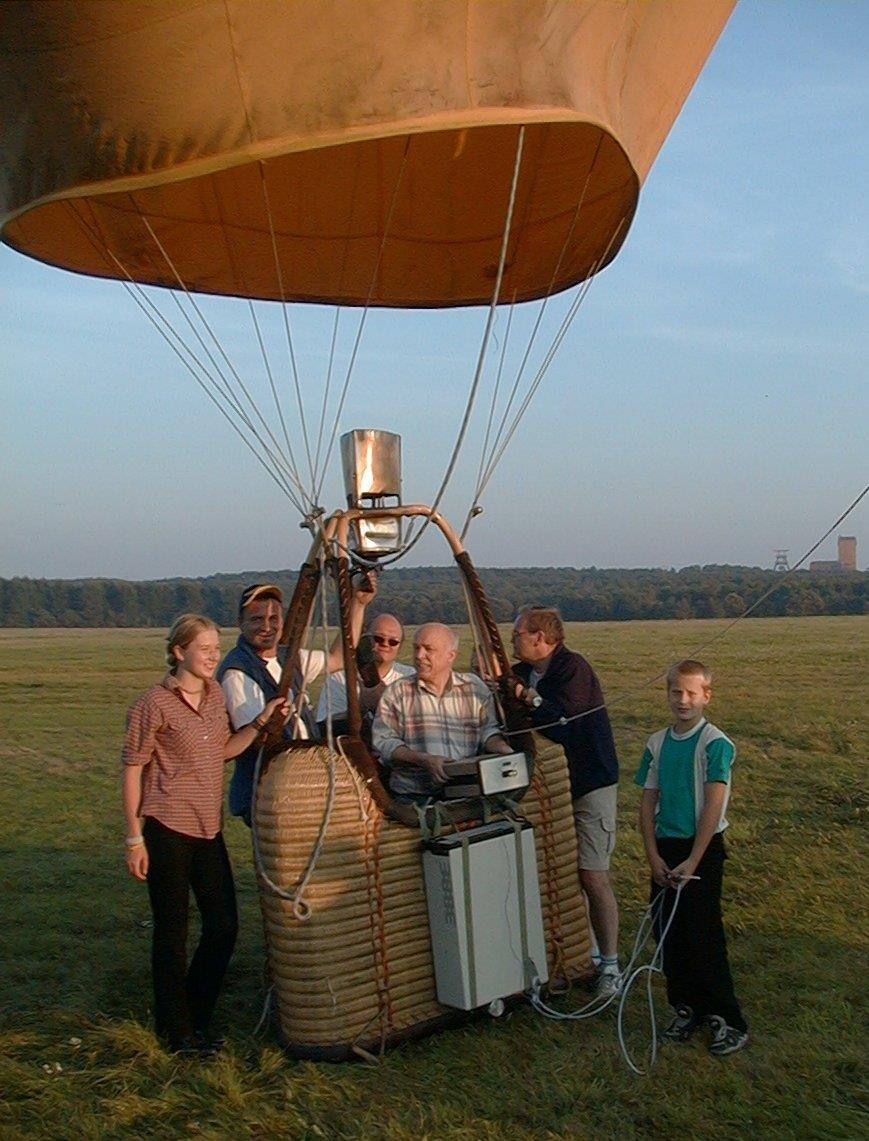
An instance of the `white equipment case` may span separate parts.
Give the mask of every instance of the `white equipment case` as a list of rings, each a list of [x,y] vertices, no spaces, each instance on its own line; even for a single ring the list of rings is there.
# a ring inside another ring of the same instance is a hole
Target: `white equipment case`
[[[438,1003],[467,1010],[525,991],[536,977],[545,982],[548,977],[533,828],[527,821],[502,820],[423,842],[423,863]]]

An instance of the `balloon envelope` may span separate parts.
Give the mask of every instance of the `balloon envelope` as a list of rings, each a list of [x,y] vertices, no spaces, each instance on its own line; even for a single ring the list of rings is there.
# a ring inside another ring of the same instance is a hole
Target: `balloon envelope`
[[[8,1],[0,6],[0,225],[5,243],[35,258],[83,273],[242,297],[399,306],[466,305],[490,301],[497,271],[520,126],[527,126],[500,300],[528,300],[582,281],[614,258],[627,233],[642,182],[736,0],[162,0],[55,0],[51,3]]]

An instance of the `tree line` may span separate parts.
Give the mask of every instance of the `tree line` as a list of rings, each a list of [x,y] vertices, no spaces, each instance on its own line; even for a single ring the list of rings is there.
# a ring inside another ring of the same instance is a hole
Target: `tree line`
[[[731,566],[693,566],[675,570],[649,570],[549,568],[491,568],[478,571],[497,621],[511,621],[520,605],[533,602],[557,606],[566,621],[617,621],[641,619],[737,617],[773,586],[779,586],[753,613],[754,617],[869,614],[866,572],[818,573],[798,572],[791,577],[758,568]],[[274,582],[289,599],[297,575],[287,570],[135,582],[115,579],[50,580],[21,577],[0,580],[0,625],[7,627],[167,627],[180,612],[202,612],[224,626],[235,624],[238,597],[243,587],[253,582]],[[408,625],[434,620],[463,624],[467,617],[458,571],[452,567],[391,568],[380,577],[377,610],[393,610]]]

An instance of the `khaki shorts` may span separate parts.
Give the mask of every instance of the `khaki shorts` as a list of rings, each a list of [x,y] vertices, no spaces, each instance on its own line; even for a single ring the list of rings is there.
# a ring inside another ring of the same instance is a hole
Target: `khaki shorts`
[[[605,871],[609,869],[611,856],[614,849],[616,836],[617,783],[591,791],[573,801],[573,813],[578,845],[578,861],[580,869],[594,871]]]

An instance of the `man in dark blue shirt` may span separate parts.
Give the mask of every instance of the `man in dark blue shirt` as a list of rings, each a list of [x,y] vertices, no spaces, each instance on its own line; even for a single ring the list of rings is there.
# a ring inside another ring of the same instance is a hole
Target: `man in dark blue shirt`
[[[598,986],[600,994],[616,993],[620,985],[617,944],[618,934],[618,907],[609,877],[610,858],[615,845],[618,763],[612,732],[599,681],[589,663],[581,655],[565,648],[563,624],[556,609],[530,605],[519,612],[512,635],[514,653],[520,661],[512,668],[523,684],[517,692],[530,705],[532,725],[540,727],[541,735],[563,746],[569,770],[578,848],[580,879],[589,904],[589,917],[600,955]],[[567,724],[556,723],[567,717]]]

